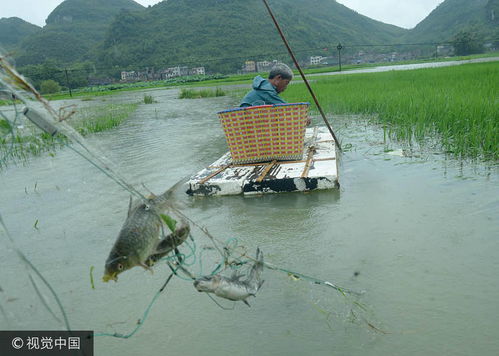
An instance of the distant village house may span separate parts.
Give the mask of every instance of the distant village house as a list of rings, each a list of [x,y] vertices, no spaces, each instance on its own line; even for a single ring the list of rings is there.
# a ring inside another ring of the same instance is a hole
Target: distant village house
[[[205,75],[205,68],[203,67],[194,67],[196,68],[191,68],[190,73],[192,75]]]
[[[150,80],[165,80],[177,77],[192,75],[205,75],[205,67],[197,67],[189,69],[187,66],[176,66],[174,67],[166,68],[155,72],[154,68],[147,68],[143,71],[121,71],[121,81],[124,82],[147,81]]]
[[[256,65],[255,61],[245,61],[245,62],[242,68],[243,73],[256,72]]]
[[[122,71],[121,74],[121,81],[131,81],[136,80],[136,72],[134,71]]]
[[[254,62],[256,61],[254,61],[249,60],[244,63],[242,67],[242,72],[244,73],[257,72],[268,72],[275,65],[282,62],[277,60],[267,61],[268,60]]]
[[[327,59],[328,61],[328,57],[318,56],[311,56],[310,59],[310,65],[326,65],[328,64]]]

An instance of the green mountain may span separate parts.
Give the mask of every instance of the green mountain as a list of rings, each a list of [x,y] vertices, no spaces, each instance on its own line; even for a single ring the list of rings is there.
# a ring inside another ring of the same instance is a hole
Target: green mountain
[[[142,6],[132,0],[65,0],[47,18],[46,25],[42,30],[26,39],[21,44],[21,54],[16,58],[19,65],[44,63],[48,58],[64,63],[69,63],[93,59],[93,49],[104,40],[106,32],[115,15],[124,10],[144,10]]]
[[[447,0],[442,3],[434,10],[421,22],[407,34],[406,38],[410,41],[418,43],[427,42],[451,41],[455,35],[461,31],[466,30],[471,30],[480,34],[483,39],[491,39],[497,36],[497,30],[499,26],[499,0]]]
[[[0,47],[6,50],[13,50],[26,38],[39,32],[41,28],[16,17],[9,18],[0,18]]]
[[[9,27],[5,30],[0,27],[0,43],[7,47],[20,42],[15,58],[18,66],[28,67],[33,80],[40,80],[52,77],[66,66],[75,70],[80,76],[75,83],[84,83],[87,77],[84,68],[92,68],[92,75],[97,74],[94,67],[107,69],[105,76],[116,75],[122,70],[135,70],[147,67],[162,68],[183,65],[191,67],[204,66],[208,71],[235,72],[247,60],[266,60],[277,59],[289,61],[289,56],[261,0],[165,0],[147,9],[132,0],[65,0],[47,18],[45,27],[25,36],[16,36],[16,32]],[[459,31],[471,29],[483,39],[499,39],[499,0],[446,0],[411,31],[379,22],[362,15],[332,0],[268,0],[298,58],[304,60],[312,55],[336,55],[336,46],[340,42],[347,47],[342,51],[347,55],[361,51],[370,52],[413,51],[411,46],[383,47],[378,45],[407,43],[444,42],[451,41]],[[434,46],[427,46],[426,52],[419,48],[419,55],[430,55],[434,53]],[[0,19],[0,26],[6,24],[10,19]]]
[[[135,68],[148,65],[157,67],[181,64],[190,66],[203,65],[208,69],[225,70],[239,69],[244,60],[252,58],[256,59],[289,58],[281,40],[261,0],[167,0],[141,12],[121,12],[110,26],[105,42],[100,50],[100,62],[105,66],[115,66]],[[271,0],[271,5],[291,45],[297,52],[298,56],[308,50],[324,55],[328,54],[340,42],[351,44],[379,44],[396,42],[407,30],[370,19],[332,0]]]

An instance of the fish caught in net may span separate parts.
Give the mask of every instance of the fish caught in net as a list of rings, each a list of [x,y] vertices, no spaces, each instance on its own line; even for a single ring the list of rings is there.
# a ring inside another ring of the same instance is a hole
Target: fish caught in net
[[[145,193],[130,183],[111,160],[97,148],[87,142],[67,121],[75,110],[69,112],[58,111],[21,75],[11,66],[7,58],[0,53],[0,99],[3,104],[0,108],[0,169],[6,167],[9,161],[20,155],[18,146],[29,137],[39,135],[69,149],[109,178],[131,196],[127,215],[113,245],[105,246],[110,250],[107,260],[103,262],[103,282],[116,281],[121,274],[136,268],[142,268],[152,272],[156,270],[169,271],[168,276],[157,289],[132,331],[127,333],[115,332],[96,332],[95,336],[108,336],[128,338],[134,335],[146,321],[150,311],[174,277],[192,284],[192,293],[202,292],[211,298],[223,298],[216,302],[248,302],[249,297],[255,297],[261,288],[264,280],[263,275],[273,271],[286,278],[298,282],[306,282],[308,286],[320,286],[333,291],[347,302],[356,321],[365,320],[366,325],[370,324],[364,316],[367,308],[358,301],[361,294],[328,281],[271,264],[267,255],[264,260],[264,250],[240,244],[237,238],[221,239],[215,236],[204,226],[193,219],[171,199],[173,188],[158,196]],[[71,318],[50,282],[36,267],[18,245],[1,218],[2,233],[25,266],[35,292],[40,282],[51,291],[51,298],[56,301],[57,309],[51,307],[54,303],[46,303],[47,297],[40,295],[39,299],[46,305],[46,309],[69,330]],[[320,310],[326,310],[329,306],[322,307],[315,303]],[[23,132],[24,128],[30,126],[30,131]],[[0,311],[6,314],[3,305]],[[272,288],[267,281],[266,288]],[[92,286],[94,281],[91,268]]]

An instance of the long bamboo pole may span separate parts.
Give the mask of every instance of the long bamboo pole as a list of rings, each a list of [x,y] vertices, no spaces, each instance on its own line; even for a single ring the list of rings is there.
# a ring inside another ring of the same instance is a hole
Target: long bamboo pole
[[[326,125],[329,131],[334,139],[337,146],[340,152],[342,151],[341,146],[333,130],[326,117],[324,112],[317,99],[297,60],[277,21],[267,1],[268,0],[263,0],[264,4],[266,7],[285,45],[294,63],[300,74],[312,97]]]

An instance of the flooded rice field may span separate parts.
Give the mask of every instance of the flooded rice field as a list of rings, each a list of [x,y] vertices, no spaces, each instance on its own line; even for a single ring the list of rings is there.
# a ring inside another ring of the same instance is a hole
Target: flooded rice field
[[[232,310],[223,310],[205,294],[197,292],[190,281],[174,278],[148,311],[147,307],[170,273],[166,264],[157,264],[153,274],[138,267],[121,274],[118,283],[101,281],[105,261],[127,214],[129,194],[68,148],[30,160],[27,165],[12,165],[0,173],[0,213],[16,244],[45,277],[56,292],[73,330],[95,330],[95,355],[303,355],[497,355],[499,348],[499,172],[497,166],[453,160],[437,151],[415,151],[396,142],[384,142],[382,129],[359,117],[333,117],[333,125],[345,149],[340,167],[340,190],[244,197],[190,198],[177,186],[172,197],[180,209],[222,241],[235,239],[253,255],[258,246],[263,252],[267,263],[364,293],[345,297],[333,289],[282,271],[263,270],[264,285],[255,298],[249,300],[252,307],[219,299],[221,305]],[[123,102],[142,101],[144,93],[154,96],[155,104],[140,104],[136,112],[118,128],[87,137],[88,143],[101,149],[134,187],[160,193],[219,158],[227,148],[215,113],[236,104],[229,98],[178,100],[178,89],[131,92],[86,102],[71,101],[81,106],[101,105],[101,100]],[[0,329],[63,329],[62,316],[49,290],[38,281],[41,299],[34,289],[24,266],[5,236],[1,234]],[[199,253],[211,242],[197,229],[193,229],[195,251]],[[198,258],[190,268],[196,272],[211,262]],[[101,335],[132,332],[140,324],[136,333],[127,339]],[[47,303],[59,320],[52,316],[43,303]]]
[[[367,68],[354,69],[350,70],[345,70],[338,72],[318,73],[308,75],[311,76],[336,75],[350,74],[353,73],[376,73],[390,71],[410,70],[426,68],[436,68],[461,65],[472,63],[481,63],[494,62],[499,60],[499,57],[487,57],[485,58],[480,58],[464,60],[433,62],[417,63],[396,65],[378,66]]]

